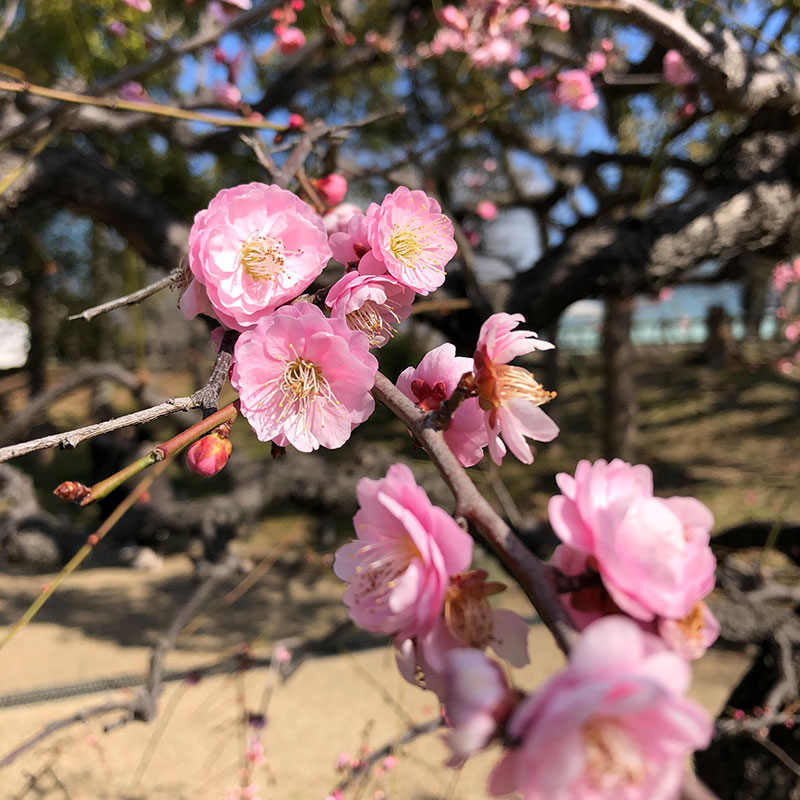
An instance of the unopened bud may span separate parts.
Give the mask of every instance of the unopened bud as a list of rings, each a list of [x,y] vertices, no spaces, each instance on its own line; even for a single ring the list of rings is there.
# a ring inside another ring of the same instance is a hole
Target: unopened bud
[[[73,481],[64,481],[53,492],[59,499],[67,501],[79,502],[89,495],[91,491],[89,487],[79,482]]]
[[[348,186],[346,178],[340,174],[332,173],[322,178],[317,179],[313,183],[323,202],[328,206],[334,206],[340,203],[346,195]]]
[[[187,451],[186,462],[189,468],[200,476],[209,477],[219,472],[226,465],[232,450],[232,445],[229,439],[225,438],[214,431],[193,443]]]

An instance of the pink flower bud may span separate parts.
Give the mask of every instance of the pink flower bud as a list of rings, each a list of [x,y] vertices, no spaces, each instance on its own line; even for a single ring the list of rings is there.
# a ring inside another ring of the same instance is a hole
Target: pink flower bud
[[[293,26],[276,25],[274,31],[279,41],[281,54],[288,55],[303,47],[306,43],[306,37],[302,30]]]
[[[459,30],[466,31],[469,26],[467,19],[460,10],[453,6],[446,6],[441,10],[441,15],[444,22],[454,28]]]
[[[191,444],[187,452],[186,463],[192,471],[204,477],[210,477],[223,469],[229,459],[232,449],[231,441],[217,433],[212,433]]]
[[[292,113],[289,117],[288,124],[288,129],[295,130],[303,128],[305,124],[305,121],[302,115],[296,113]]]
[[[482,200],[477,205],[476,212],[479,217],[485,220],[491,220],[496,218],[498,211],[496,205],[492,202],[488,200]]]
[[[127,32],[127,27],[121,20],[112,20],[107,27],[109,34],[117,38],[121,38],[125,36]]]
[[[333,173],[314,181],[315,187],[321,198],[326,205],[330,207],[336,205],[341,202],[346,194],[348,186],[347,181],[341,174]]]

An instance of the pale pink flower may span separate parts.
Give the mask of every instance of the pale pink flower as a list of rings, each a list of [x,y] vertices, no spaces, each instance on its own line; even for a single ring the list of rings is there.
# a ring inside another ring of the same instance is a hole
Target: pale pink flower
[[[261,441],[275,440],[283,447],[287,442],[303,452],[309,452],[319,447],[338,448],[349,438],[352,430],[373,412],[374,402],[370,393],[377,369],[377,360],[370,354],[367,336],[348,328],[343,320],[326,318],[319,308],[307,302],[280,308],[240,336],[236,344],[231,382],[240,394],[241,410]]]
[[[325,226],[326,232],[330,235],[334,233],[346,232],[349,221],[354,215],[359,214],[363,216],[363,210],[358,206],[352,203],[340,203],[329,210],[323,217],[323,222]]]
[[[344,600],[354,621],[366,630],[391,634],[401,639],[425,635],[433,628],[442,611],[450,575],[463,571],[471,562],[473,541],[444,510],[432,505],[423,489],[416,484],[410,469],[402,464],[394,464],[382,480],[361,479],[356,487],[360,509],[353,518],[357,539],[337,549],[334,565],[336,576],[350,584],[344,594]]]
[[[495,662],[490,660],[480,650],[460,648],[448,653],[445,664],[443,701],[449,730],[445,735],[445,740],[451,751],[454,763],[458,763],[473,753],[484,748],[494,736],[498,728],[512,711],[518,697],[511,689],[502,668]]]
[[[523,71],[517,67],[509,71],[508,76],[509,81],[518,91],[524,91],[530,87],[531,82]]]
[[[594,51],[589,53],[586,58],[586,63],[585,67],[589,75],[595,75],[603,71],[607,65],[607,58],[605,54],[601,52]]]
[[[397,387],[418,406],[425,411],[437,411],[442,402],[452,394],[463,375],[472,371],[472,359],[457,356],[454,345],[446,343],[427,353],[416,368],[408,367],[398,376]],[[468,467],[478,463],[483,456],[483,449],[488,443],[488,438],[477,398],[472,397],[463,401],[453,414],[449,426],[443,433],[445,441],[463,466]]]
[[[348,185],[345,177],[336,173],[332,173],[314,181],[314,186],[322,201],[328,206],[334,206],[342,201],[347,192]]]
[[[658,294],[658,300],[663,303],[672,299],[674,295],[674,290],[670,287],[663,287]]]
[[[551,18],[558,29],[563,33],[569,31],[570,27],[570,18],[569,11],[562,6],[556,3],[550,3],[545,7],[544,12],[545,16]]]
[[[260,800],[258,793],[259,789],[257,783],[253,782],[241,788],[241,794],[242,800]]]
[[[466,31],[469,27],[469,22],[463,13],[457,8],[451,5],[449,5],[442,8],[441,12],[441,16],[444,22],[457,30]]]
[[[227,7],[219,0],[212,0],[209,4],[207,10],[210,17],[219,25],[226,25],[233,19],[236,17],[238,12]]]
[[[492,316],[482,325],[474,358],[474,371],[480,406],[485,411],[485,424],[489,439],[489,449],[493,460],[500,465],[506,449],[500,435],[517,458],[524,463],[533,463],[533,454],[525,437],[544,442],[550,441],[558,435],[559,427],[538,407],[554,398],[555,393],[544,390],[530,372],[520,367],[508,366],[508,362],[516,357],[537,350],[551,349],[555,346],[538,338],[535,333],[523,330],[514,330],[525,318],[519,314],[498,313]]]
[[[396,767],[397,763],[397,758],[393,755],[389,755],[385,757],[382,763],[383,768],[385,771],[389,771]]]
[[[496,36],[489,39],[479,47],[468,51],[472,63],[479,68],[484,68],[513,62],[519,57],[520,49],[518,44],[505,36]]]
[[[151,0],[122,0],[125,4],[134,9],[141,12],[150,12],[152,8]]]
[[[795,321],[786,326],[785,331],[785,335],[787,339],[791,342],[796,342],[800,337],[800,322]]]
[[[528,626],[524,619],[510,610],[493,608],[487,598],[506,589],[502,583],[486,581],[487,573],[483,570],[474,570],[452,576],[444,599],[444,612],[429,633],[404,640],[397,636],[395,643],[397,664],[401,673],[409,682],[431,690],[442,700],[447,684],[445,672],[447,656],[451,651],[466,647],[481,650],[491,647],[497,655],[517,668],[528,664]]]
[[[663,59],[663,76],[665,81],[670,84],[676,86],[684,86],[694,83],[697,79],[697,75],[686,63],[683,57],[678,51],[673,49],[666,52]]]
[[[292,653],[284,644],[278,644],[275,648],[273,655],[274,659],[280,664],[286,664],[290,662],[292,658]]]
[[[496,171],[499,165],[496,159],[490,157],[485,159],[483,163],[483,168],[488,172],[492,172]]]
[[[492,202],[488,200],[484,200],[479,202],[476,208],[476,214],[481,218],[485,220],[491,220],[496,218],[498,211],[496,205]]]
[[[371,204],[366,214],[368,237],[374,256],[384,263],[386,270],[400,282],[424,296],[442,285],[445,279],[445,266],[455,255],[457,248],[453,235],[453,225],[442,212],[438,202],[419,190],[412,191],[402,185],[385,197],[381,205]]]
[[[613,40],[606,38],[601,40],[600,46],[603,51],[607,52],[611,52],[614,48],[614,44]]]
[[[344,230],[332,233],[329,238],[329,244],[334,258],[344,264],[357,264],[371,249],[368,237],[367,217],[359,211],[350,215]],[[376,275],[385,272],[385,267],[376,271]]]
[[[350,328],[367,334],[371,347],[382,347],[393,337],[396,327],[410,315],[415,295],[413,290],[399,283],[389,275],[363,275],[358,272],[348,272],[329,289],[326,299],[326,305],[331,309],[331,316],[344,318]]]
[[[149,102],[149,98],[147,93],[140,82],[133,81],[129,81],[122,85],[119,91],[119,95],[123,100],[135,102]]]
[[[256,767],[262,765],[266,760],[265,755],[265,751],[263,743],[258,736],[252,736],[249,741],[248,746],[245,752],[245,756],[246,760],[251,766]]]
[[[520,744],[507,752],[491,774],[488,788],[493,797],[520,791],[526,800],[657,800],[678,799],[686,757],[694,750],[708,746],[713,727],[704,709],[684,696],[689,680],[689,670],[683,659],[659,646],[658,640],[641,632],[632,620],[611,616],[587,627],[571,654],[567,668],[519,704],[512,713],[506,728],[506,737]]]
[[[232,110],[238,109],[242,101],[242,95],[240,90],[234,84],[227,82],[219,81],[214,84],[212,91],[216,102]]]
[[[697,109],[696,103],[688,102],[682,105],[680,110],[680,114],[685,117],[690,117],[696,113]]]
[[[576,110],[589,110],[597,106],[599,102],[599,98],[594,89],[590,74],[585,70],[573,69],[561,71],[556,77],[557,85],[554,94],[555,101],[560,105],[564,105]]]
[[[252,8],[252,0],[222,0],[226,3],[242,10],[248,10]]]
[[[195,279],[204,289],[215,316],[226,327],[238,330],[250,328],[280,305],[297,297],[321,272],[331,256],[322,220],[309,206],[293,194],[274,185],[251,183],[219,191],[206,209],[196,214],[189,239],[189,265]],[[191,285],[180,301],[185,315],[189,319],[202,309],[199,287]]]
[[[123,38],[127,33],[127,27],[121,20],[112,20],[107,26],[108,33],[116,38]]]
[[[306,43],[306,37],[302,30],[292,26],[276,25],[274,30],[279,42],[279,47],[281,54],[286,55],[293,53],[303,47]]]
[[[626,613],[647,623],[658,617],[681,619],[689,615],[696,603],[714,587],[715,559],[708,544],[714,516],[697,499],[686,497],[657,498],[652,496],[652,474],[648,468],[615,460],[608,464],[601,460],[592,465],[583,460],[579,465],[574,479],[562,473],[558,475],[558,483],[564,495],[550,499],[549,511],[554,531],[568,546],[589,556],[613,602]]]
[[[688,615],[682,619],[659,619],[657,629],[663,641],[675,652],[684,659],[691,660],[700,658],[719,636],[720,625],[705,602],[698,601]]]
[[[345,751],[340,754],[337,760],[336,765],[336,769],[339,771],[343,771],[348,768],[350,764],[351,758],[350,754]]]
[[[776,367],[779,372],[784,375],[789,376],[793,373],[793,367],[791,359],[786,358],[780,358],[776,363]]]

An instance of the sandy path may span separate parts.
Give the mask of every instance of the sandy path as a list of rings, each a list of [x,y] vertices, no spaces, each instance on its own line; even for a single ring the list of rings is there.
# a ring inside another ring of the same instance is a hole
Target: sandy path
[[[434,695],[414,689],[399,678],[389,648],[383,647],[306,661],[285,684],[277,685],[274,674],[264,669],[206,678],[197,685],[169,683],[161,700],[159,720],[149,725],[134,723],[104,735],[98,719],[79,724],[49,739],[0,773],[0,798],[65,798],[87,800],[147,798],[151,800],[219,800],[226,788],[237,784],[243,748],[242,691],[249,711],[258,708],[265,689],[273,687],[263,739],[268,762],[254,772],[262,800],[321,800],[341,777],[334,765],[341,752],[357,753],[363,741],[372,749],[396,737],[411,722],[422,722],[436,715]],[[105,568],[78,573],[47,605],[39,618],[0,652],[0,693],[118,674],[146,672],[151,645],[166,626],[176,600],[192,589],[187,563],[176,556],[156,576]],[[202,624],[169,656],[169,667],[190,666],[212,661],[241,642],[261,639],[253,651],[267,655],[276,639],[304,633],[317,636],[342,618],[341,586],[328,579],[309,584],[272,573],[232,607],[212,603]],[[376,788],[395,800],[482,799],[486,775],[496,757],[491,752],[471,760],[459,775],[442,767],[446,751],[434,733],[399,751],[397,768],[383,776],[373,776],[360,792],[351,790],[346,797],[374,798]],[[106,693],[0,711],[0,755],[51,721],[121,694]],[[693,696],[715,712],[747,663],[743,657],[713,652],[696,666]],[[558,668],[561,658],[544,629],[533,627],[529,646],[533,664],[517,673],[520,685],[530,688]],[[0,624],[13,620],[44,579],[3,576],[0,592]],[[526,613],[525,600],[511,595],[505,605]],[[141,769],[143,755],[154,735],[159,736],[145,769]],[[38,773],[37,789],[25,792],[32,774]]]

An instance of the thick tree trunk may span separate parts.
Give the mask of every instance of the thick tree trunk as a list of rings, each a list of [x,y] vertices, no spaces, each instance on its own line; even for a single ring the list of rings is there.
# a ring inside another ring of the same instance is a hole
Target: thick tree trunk
[[[636,430],[636,402],[633,369],[633,348],[631,340],[631,328],[633,308],[632,301],[611,297],[606,300],[602,348],[604,387],[603,449],[605,457],[609,459],[617,457],[627,461],[634,461]]]

